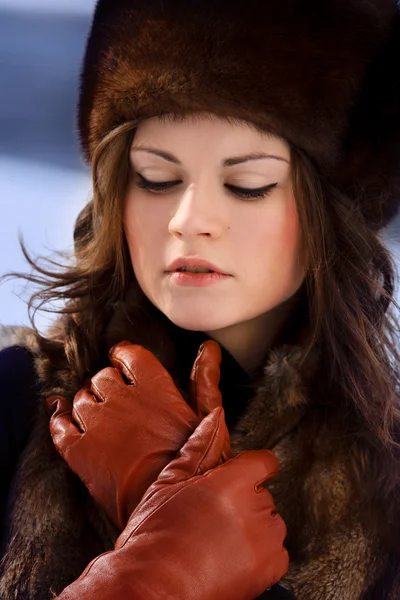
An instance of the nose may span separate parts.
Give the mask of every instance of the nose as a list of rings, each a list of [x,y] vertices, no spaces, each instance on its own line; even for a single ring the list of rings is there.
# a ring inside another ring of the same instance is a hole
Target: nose
[[[228,216],[226,207],[224,204],[223,199],[219,198],[216,192],[211,190],[209,185],[191,184],[179,199],[176,209],[169,223],[169,232],[175,237],[191,239],[200,236],[205,236],[215,238],[220,238],[228,228]]]

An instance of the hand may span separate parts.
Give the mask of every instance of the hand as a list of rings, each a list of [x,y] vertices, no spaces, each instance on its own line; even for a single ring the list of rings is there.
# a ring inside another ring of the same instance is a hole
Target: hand
[[[288,555],[283,545],[287,527],[276,510],[271,493],[261,484],[278,473],[278,463],[273,453],[266,450],[245,451],[223,464],[222,453],[225,442],[225,425],[223,408],[217,408],[204,418],[176,458],[162,471],[157,480],[147,491],[115,545],[115,549],[94,559],[79,578],[62,592],[58,600],[110,600],[116,598],[127,600],[157,600],[164,599],[185,600],[252,600],[281,579],[288,569]]]
[[[71,468],[83,481],[91,494],[100,504],[117,527],[122,530],[148,487],[154,482],[161,471],[173,458],[199,423],[200,418],[188,405],[180,394],[168,373],[152,353],[140,346],[122,342],[110,349],[110,359],[113,366],[104,368],[93,377],[90,384],[77,392],[72,405],[63,396],[51,396],[46,401],[49,411],[53,413],[50,422],[50,431],[56,448]],[[201,346],[192,371],[190,401],[201,416],[222,403],[218,387],[221,354],[219,345],[211,340]],[[224,458],[231,457],[229,434],[226,428]]]
[[[222,407],[223,402],[221,393],[219,388],[221,356],[221,350],[219,344],[211,339],[201,344],[196,358],[194,362],[190,377],[188,396],[188,402],[200,420],[201,420],[210,413],[217,407]],[[229,431],[225,424],[225,441],[222,454],[224,462],[229,460],[232,456]]]

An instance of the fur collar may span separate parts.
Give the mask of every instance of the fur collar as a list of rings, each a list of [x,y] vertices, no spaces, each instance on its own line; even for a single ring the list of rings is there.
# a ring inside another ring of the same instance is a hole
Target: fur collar
[[[266,357],[258,372],[246,374],[226,349],[222,348],[221,388],[234,454],[251,449],[268,448],[276,452],[280,465],[280,473],[268,486],[288,527],[287,545],[291,559],[289,572],[282,583],[301,600],[351,600],[372,598],[390,600],[400,597],[400,555],[387,531],[396,524],[398,516],[389,499],[382,505],[381,499],[368,497],[366,480],[372,477],[371,464],[376,463],[372,448],[356,436],[344,408],[327,383],[318,348],[302,363],[302,346],[307,334],[306,320],[297,313]],[[118,534],[105,515],[95,504],[80,481],[68,468],[53,447],[48,429],[48,418],[40,401],[33,431],[14,482],[10,507],[10,544],[4,560],[0,589],[1,599],[48,600],[50,588],[55,595],[78,576],[93,557],[111,548]],[[207,337],[202,333],[179,330],[157,312],[134,314],[131,309],[133,299],[129,297],[117,307],[104,335],[99,367],[104,363],[107,349],[122,339],[142,344],[154,352],[171,374],[184,396],[191,367],[199,345]],[[36,356],[36,365],[44,396],[54,391],[72,396],[82,383],[72,368],[64,365],[56,371],[49,357],[41,352],[30,330],[8,329],[1,334],[14,336],[13,341],[27,345]],[[59,320],[51,331],[52,337],[63,336],[63,321]]]

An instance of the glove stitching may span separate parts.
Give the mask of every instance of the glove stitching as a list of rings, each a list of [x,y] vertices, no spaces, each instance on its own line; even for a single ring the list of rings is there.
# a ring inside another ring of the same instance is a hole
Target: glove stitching
[[[217,426],[214,431],[212,438],[210,440],[206,450],[203,454],[203,455],[200,459],[196,468],[194,472],[194,476],[195,474],[196,476],[199,471],[202,472],[201,469],[201,465],[205,460],[210,448],[213,444],[216,437],[221,427],[220,421],[218,418]]]

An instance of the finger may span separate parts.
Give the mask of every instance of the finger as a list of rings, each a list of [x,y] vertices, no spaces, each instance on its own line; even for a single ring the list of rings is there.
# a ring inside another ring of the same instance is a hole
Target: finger
[[[121,373],[117,368],[111,367],[105,367],[93,376],[90,381],[90,390],[93,395],[95,400],[100,403],[102,402],[106,402],[108,398],[115,396],[120,388],[125,388],[126,384]]]
[[[72,417],[75,421],[82,432],[86,432],[88,422],[91,416],[93,416],[94,410],[97,410],[99,403],[98,401],[91,391],[90,386],[84,386],[76,393],[74,399],[72,407]]]
[[[142,392],[146,391],[148,400],[156,407],[163,405],[164,409],[168,406],[171,413],[179,413],[192,422],[197,425],[197,416],[182,396],[169,373],[153,353],[142,346],[129,343],[130,342],[122,342],[112,347],[109,353],[111,361],[117,371],[122,372],[129,381],[133,382],[134,386],[142,387]]]
[[[50,433],[53,440],[54,444],[61,455],[64,456],[65,450],[66,448],[80,439],[82,435],[72,417],[72,406],[68,400],[62,396],[52,395],[45,400],[46,404],[52,412],[52,415],[50,421]]]
[[[197,415],[202,419],[217,406],[222,406],[222,396],[219,389],[220,373],[220,367],[222,356],[219,344],[212,340],[208,340],[201,345],[191,373],[189,388],[189,403],[194,408]],[[224,463],[233,456],[231,448],[229,431],[225,424],[225,441],[222,456]]]
[[[132,385],[136,385],[145,378],[147,380],[153,376],[159,377],[161,372],[172,381],[169,374],[153,353],[142,346],[124,341],[117,344],[110,349],[109,354],[110,359],[113,366],[122,372]]]
[[[54,394],[44,399],[44,404],[46,411],[50,418],[55,412],[61,403],[65,410],[69,410],[67,409],[70,408],[70,404],[67,398]]]
[[[203,457],[198,464],[195,472],[193,472],[193,476],[202,474],[213,468],[219,464],[223,455],[226,439],[226,433],[227,429],[224,414],[224,409],[221,407],[216,407],[210,414],[210,415],[214,414],[214,434],[210,441],[209,446]],[[208,417],[208,414],[203,420]]]
[[[188,440],[184,445],[175,459],[169,463],[159,475],[158,480],[164,483],[171,482],[175,483],[186,480],[196,475],[199,475],[211,469],[220,464],[225,437],[225,428],[224,409],[221,407],[215,409],[203,419]]]
[[[219,388],[221,356],[221,350],[219,344],[212,340],[206,340],[200,347],[191,372],[189,384],[189,403],[201,420],[215,408],[222,405],[222,396]]]
[[[63,412],[67,412],[72,408],[70,403],[67,398],[59,395],[53,394],[45,399],[45,405],[46,409],[50,416],[52,416],[56,413],[61,415]]]

